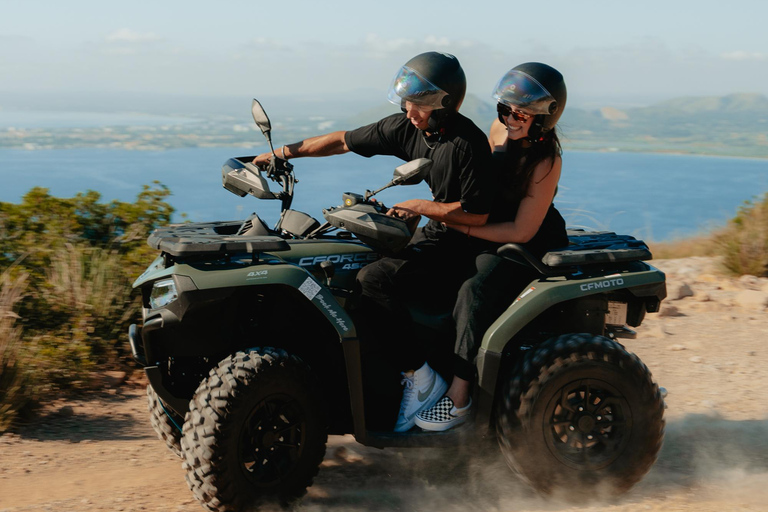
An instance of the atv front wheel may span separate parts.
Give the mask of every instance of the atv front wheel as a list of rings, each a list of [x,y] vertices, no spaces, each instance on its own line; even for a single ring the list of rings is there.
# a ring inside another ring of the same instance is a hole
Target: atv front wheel
[[[503,399],[499,404],[497,431],[502,450],[510,466],[537,490],[546,494],[559,490],[567,491],[571,497],[588,498],[598,490],[615,494],[626,491],[647,473],[655,461],[663,439],[664,426],[662,397],[647,368],[635,355],[628,352],[620,344],[605,337],[582,334],[569,334],[548,340],[528,352],[517,372],[505,383]]]
[[[327,437],[327,421],[317,384],[308,366],[299,359],[277,349],[266,348],[240,352],[223,360],[198,387],[185,419],[181,443],[188,486],[205,507],[216,512],[254,509],[265,499],[276,499],[283,503],[288,503],[303,495],[317,473],[324,456]]]
[[[182,457],[180,442],[181,435],[181,427],[183,423],[183,418],[164,405],[151,384],[147,385],[148,408],[150,415],[150,422],[157,435],[176,456]]]

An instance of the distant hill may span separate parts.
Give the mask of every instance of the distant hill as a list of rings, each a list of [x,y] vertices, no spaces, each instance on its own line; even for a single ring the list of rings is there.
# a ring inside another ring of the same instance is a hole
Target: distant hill
[[[761,112],[768,113],[768,99],[764,95],[753,93],[742,93],[718,97],[697,97],[679,98],[665,101],[647,108],[647,110],[658,110],[683,112],[694,115],[706,112],[716,112],[720,114],[744,112],[753,113]]]
[[[768,158],[768,98],[760,94],[740,93],[723,96],[675,98],[644,107],[618,108],[608,104],[595,109],[580,109],[570,104],[558,124],[565,149],[685,153]],[[47,97],[31,94],[3,94],[0,110],[17,111],[119,112],[180,115],[197,119],[197,123],[186,124],[181,139],[176,131],[151,131],[150,138],[137,139],[141,146],[149,139],[152,147],[185,147],[191,144],[212,145],[249,144],[253,142],[250,97],[220,98],[127,94],[65,94]],[[297,140],[328,131],[352,129],[375,121],[400,110],[382,98],[381,91],[360,90],[345,94],[317,97],[257,97],[265,107],[276,129],[274,134],[285,140]],[[121,135],[113,140],[101,130],[94,128],[94,133],[72,132],[62,124],[48,130],[25,134],[24,138],[0,131],[0,147],[85,147],[102,144],[107,148],[131,139]],[[471,94],[465,98],[461,111],[485,132],[496,117],[495,105]]]
[[[600,150],[653,151],[768,157],[768,99],[764,95],[743,93],[717,97],[687,97],[671,99],[645,107],[618,109],[607,105],[598,109],[586,110],[573,107],[566,108],[559,125],[565,148]],[[460,111],[486,131],[496,117],[495,106],[473,95],[468,95]],[[396,112],[397,106],[385,102],[351,117],[343,122],[344,126],[350,128],[370,123]]]
[[[768,98],[759,94],[732,94],[720,97],[686,97],[669,100],[645,107],[621,110],[608,107],[595,110],[566,109],[560,123],[565,139],[566,146],[588,149],[605,149],[635,151],[660,151],[726,155],[731,156],[751,156],[768,157]]]

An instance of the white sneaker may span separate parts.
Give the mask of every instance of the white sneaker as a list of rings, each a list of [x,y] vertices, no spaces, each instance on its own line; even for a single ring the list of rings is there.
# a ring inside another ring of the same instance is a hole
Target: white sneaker
[[[422,411],[416,415],[415,424],[424,430],[435,431],[444,431],[462,424],[468,419],[472,404],[471,398],[466,406],[462,408],[456,408],[451,398],[445,396],[431,408]]]
[[[396,432],[404,432],[410,430],[415,424],[415,418],[418,413],[433,406],[447,390],[448,386],[441,376],[425,363],[419,370],[402,373],[403,378],[401,382],[405,386],[400,410],[394,430]]]

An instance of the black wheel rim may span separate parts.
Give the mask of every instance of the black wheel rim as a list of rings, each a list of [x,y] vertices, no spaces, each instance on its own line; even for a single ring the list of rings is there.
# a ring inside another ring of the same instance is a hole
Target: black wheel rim
[[[240,452],[241,466],[248,479],[254,484],[260,486],[272,486],[284,480],[293,470],[301,456],[305,442],[306,418],[298,402],[288,395],[273,395],[264,399],[250,412],[240,437]]]
[[[617,389],[603,381],[591,379],[580,379],[566,384],[559,389],[548,402],[544,418],[545,441],[551,453],[564,464],[575,469],[584,470],[594,470],[606,467],[620,457],[629,442],[632,426],[631,410],[627,401]]]

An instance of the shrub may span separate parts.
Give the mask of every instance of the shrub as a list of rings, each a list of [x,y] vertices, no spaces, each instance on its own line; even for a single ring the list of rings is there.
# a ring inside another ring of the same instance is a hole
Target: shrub
[[[714,242],[722,259],[723,264],[728,271],[737,275],[743,275],[768,276],[768,193],[762,199],[754,201],[746,201],[739,209],[737,216],[729,222],[728,226],[714,235]]]
[[[0,433],[4,432],[12,423],[18,413],[27,402],[29,389],[25,386],[26,376],[19,358],[21,333],[16,321],[19,317],[15,310],[17,304],[23,297],[26,288],[27,274],[21,273],[15,277],[11,277],[11,269],[6,269],[0,276]]]
[[[165,201],[170,191],[157,182],[152,186],[145,186],[134,204],[116,201],[103,203],[98,193],[90,191],[71,198],[55,198],[44,188],[34,188],[24,196],[20,204],[0,203],[0,268],[3,278],[0,312],[0,423],[11,421],[25,400],[36,401],[42,398],[41,394],[89,387],[88,371],[123,366],[129,361],[127,330],[140,308],[139,297],[131,296],[131,284],[155,252],[146,245],[146,237],[156,226],[170,222],[172,207]],[[23,397],[20,385],[24,378],[25,382]],[[25,286],[22,298],[21,285]]]

